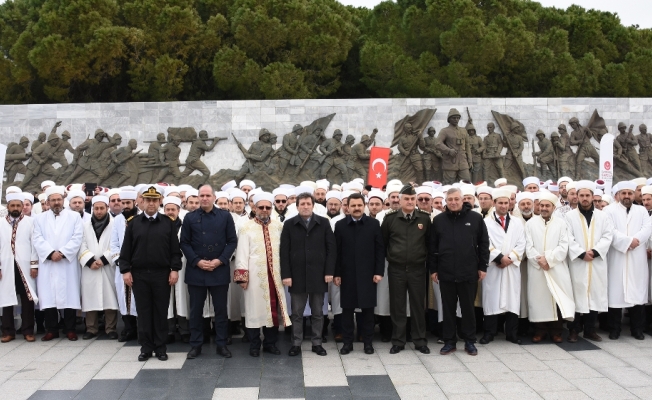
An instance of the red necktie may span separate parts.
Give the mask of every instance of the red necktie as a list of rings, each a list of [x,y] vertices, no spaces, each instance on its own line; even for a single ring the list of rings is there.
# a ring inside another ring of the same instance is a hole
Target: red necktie
[[[500,216],[499,218],[501,223],[502,228],[505,230],[505,218],[504,216]]]

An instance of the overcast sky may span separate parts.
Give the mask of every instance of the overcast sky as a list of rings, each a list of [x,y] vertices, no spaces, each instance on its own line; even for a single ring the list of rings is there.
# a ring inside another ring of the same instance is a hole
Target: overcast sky
[[[652,28],[652,0],[539,0],[538,2],[545,6],[552,6],[565,9],[574,3],[587,9],[593,8],[618,14],[622,23],[626,26],[638,24],[642,28]],[[337,0],[344,4],[372,8],[382,1],[378,0]]]

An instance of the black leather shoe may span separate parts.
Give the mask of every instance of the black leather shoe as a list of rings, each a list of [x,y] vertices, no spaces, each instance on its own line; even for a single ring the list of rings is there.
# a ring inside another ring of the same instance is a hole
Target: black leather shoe
[[[468,354],[472,356],[476,356],[477,354],[477,349],[474,344],[475,343],[470,342],[466,342],[465,345],[465,350],[467,353]]]
[[[323,335],[325,336],[322,336],[322,341],[323,343],[327,343],[328,339],[327,340],[327,336]]]
[[[232,345],[232,339],[231,337],[227,337],[226,344],[228,345]]]
[[[232,356],[231,352],[230,352],[226,346],[222,347],[217,347],[216,350],[216,354],[223,356],[225,358],[231,358]]]
[[[487,344],[493,341],[494,340],[494,336],[493,335],[489,333],[485,333],[478,343],[483,344]]]
[[[645,338],[645,337],[642,332],[635,332],[637,333],[632,333],[632,337],[633,337],[638,340],[644,340]]]
[[[281,353],[281,351],[274,345],[270,345],[272,346],[267,346],[263,347],[263,352],[268,353],[275,355],[280,355]]]
[[[118,339],[118,335],[117,332],[114,331],[107,333],[108,339],[112,340],[116,340]]]
[[[96,337],[98,335],[90,332],[86,332],[83,336],[82,339],[85,340],[89,340]]]
[[[168,356],[167,353],[163,352],[159,352],[161,353],[157,353],[157,356],[158,360],[162,361],[166,361],[168,360]]]
[[[415,346],[415,350],[416,350],[422,353],[423,354],[430,354],[430,349],[425,345],[423,346]]]
[[[353,347],[352,344],[344,344],[342,348],[340,349],[339,353],[342,355],[346,355],[353,351]]]
[[[138,361],[143,362],[148,360],[152,355],[152,354],[150,351],[149,353],[143,352],[144,353],[140,353],[140,354],[138,357]]]
[[[183,343],[188,344],[190,340],[190,335],[188,334],[183,334],[181,335],[182,341]]]
[[[405,349],[405,346],[403,346],[393,345],[390,350],[389,353],[392,354],[397,354],[401,351]]]
[[[447,343],[440,349],[440,354],[443,355],[447,355],[452,353],[456,351],[456,346],[455,344]]]
[[[364,348],[364,353],[367,354],[374,354],[374,349],[372,345],[365,345]]]
[[[320,356],[326,356],[327,354],[326,350],[320,345],[316,346],[312,346],[312,352],[313,352]]]
[[[609,339],[613,340],[617,340],[619,338],[620,334],[618,332],[612,331],[609,335]]]
[[[118,340],[120,342],[126,342],[137,339],[137,334],[130,332],[122,332]]]
[[[259,357],[260,355],[260,349],[250,349],[249,354],[253,357]]]
[[[202,350],[201,347],[192,347],[190,351],[189,351],[187,355],[187,359],[194,359],[200,355]]]
[[[290,356],[296,356],[300,354],[301,352],[301,347],[299,346],[292,346],[289,351],[288,354]]]
[[[516,344],[521,345],[522,343],[520,339],[511,337],[507,337],[506,340],[512,343]]]

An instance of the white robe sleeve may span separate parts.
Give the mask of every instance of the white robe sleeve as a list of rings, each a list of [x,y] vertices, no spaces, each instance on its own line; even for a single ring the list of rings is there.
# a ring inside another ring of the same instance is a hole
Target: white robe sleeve
[[[573,225],[575,222],[573,218],[567,218],[566,220],[568,227],[568,235],[569,247],[568,251],[569,259],[572,261],[576,260],[578,256],[587,251],[578,243],[574,234]],[[580,219],[579,223],[581,224],[582,222]],[[611,218],[605,218],[609,220]]]
[[[518,268],[523,257],[523,253],[525,252],[526,242],[525,235],[520,235],[517,240],[512,250],[508,256],[513,262],[512,266]]]
[[[106,257],[113,265],[117,261],[120,255],[120,241],[119,237],[118,228],[123,226],[116,221],[115,220],[113,226],[111,230],[111,236],[109,250],[110,257]]]
[[[87,240],[89,239],[86,228],[85,230],[84,228],[84,234],[79,253],[80,253],[79,259],[82,270],[86,265],[86,264],[91,258],[94,259],[94,255],[90,250],[88,245],[87,244]]]
[[[33,241],[38,257],[40,261],[46,260],[49,255],[56,250],[45,240],[42,230],[43,228],[41,223],[45,224],[48,222],[46,220],[47,216],[43,216],[45,217],[41,218],[42,221],[35,222],[34,226]]]
[[[603,219],[602,235],[598,241],[592,248],[597,251],[601,259],[605,260],[613,239],[614,233],[614,227],[611,218],[607,216],[607,217]]]
[[[38,269],[39,265],[39,258],[34,245],[34,240],[32,240],[30,244],[31,248],[31,259],[30,265],[32,269]],[[32,224],[32,231],[30,236],[33,238],[35,224]]]
[[[614,249],[622,253],[626,253],[628,250],[633,240],[633,237],[628,236],[616,229],[614,229],[613,235],[613,239],[611,245]],[[616,226],[615,222],[613,219],[615,217],[612,213],[608,213],[611,220],[612,225]]]
[[[72,222],[74,221],[73,231],[70,239],[63,248],[57,250],[60,252],[70,261],[76,259],[83,240],[83,223],[81,218],[76,218],[71,221]]]
[[[545,251],[545,257],[547,261],[550,268],[554,268],[556,265],[560,264],[565,263],[568,253],[569,243],[569,239],[568,232],[569,230],[564,220],[563,224],[560,224],[560,233],[559,231],[557,246],[552,249]]]
[[[232,278],[234,282],[249,282],[249,270],[248,266],[250,246],[250,238],[246,231],[245,226],[241,225],[239,229],[239,233],[235,259],[236,263],[234,274]]]
[[[650,237],[652,233],[652,221],[651,216],[645,215],[641,228],[641,229],[633,236],[639,240],[639,245],[642,245],[643,243],[647,242]],[[644,213],[647,214],[647,212]]]
[[[536,257],[540,256],[540,253],[536,249],[534,245],[534,241],[532,235],[531,228],[530,230],[531,225],[526,223],[525,231],[526,233],[526,254],[529,260],[536,260]],[[541,269],[537,262],[529,263],[537,269]]]

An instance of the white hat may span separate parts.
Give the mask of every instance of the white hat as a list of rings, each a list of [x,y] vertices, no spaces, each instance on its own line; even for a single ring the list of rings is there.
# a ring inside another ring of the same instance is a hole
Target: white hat
[[[334,190],[341,191],[342,189],[341,185],[336,184],[332,184],[334,185],[331,185],[331,190]]]
[[[314,188],[310,186],[300,186],[294,188],[294,194],[298,196],[299,195],[303,193],[308,193],[312,195],[314,192]]]
[[[525,187],[530,184],[535,184],[538,186],[540,186],[540,181],[538,177],[530,176],[532,177],[526,177],[522,182],[524,187]]]
[[[595,195],[593,196],[603,196],[604,192],[604,191],[600,189],[596,189],[593,194]]]
[[[417,196],[424,193],[429,195],[432,196],[432,188],[431,188],[427,186],[419,186],[421,187],[417,187],[415,190]]]
[[[247,195],[244,191],[237,189],[234,188],[228,192],[229,194],[229,198],[228,196],[229,201],[231,201],[235,198],[237,198],[239,197],[246,201],[247,199]]]
[[[350,190],[346,190],[341,192],[341,198],[342,200],[346,198],[348,199],[348,197],[356,192]]]
[[[387,186],[396,185],[402,187],[404,186],[402,182],[398,179],[393,179],[386,183]]]
[[[499,185],[503,185],[507,184],[507,179],[505,178],[500,178],[494,181],[494,187],[498,187]]]
[[[516,195],[516,202],[517,204],[521,202],[522,200],[526,200],[526,199],[534,202],[535,198],[534,193],[530,192],[521,192]]]
[[[85,202],[86,196],[85,192],[84,192],[80,190],[72,190],[68,192],[68,197],[67,195],[68,200],[70,200],[76,197],[81,197]]]
[[[631,181],[635,183],[637,187],[646,185],[647,181],[646,178],[642,177],[639,177],[634,179]]]
[[[477,188],[485,186],[487,186],[487,185],[486,181],[483,181],[479,182],[473,185]]]
[[[75,191],[83,191],[83,184],[75,183],[76,184],[71,184],[67,186],[67,192],[69,193]]]
[[[98,196],[94,196],[91,201],[93,205],[98,202],[103,202],[108,206],[110,202],[108,197],[103,195],[96,195]]]
[[[547,188],[549,184],[549,182],[540,182],[539,187],[542,188]]]
[[[58,194],[62,196],[63,196],[65,192],[65,188],[62,186],[49,186],[45,193],[47,198],[54,194]]]
[[[551,184],[549,185],[548,186],[548,190],[552,192],[557,192],[559,191],[559,187],[560,186]]]
[[[311,181],[302,181],[299,186],[304,186],[313,188],[313,192],[317,187],[317,185],[315,182]]]
[[[138,184],[140,185],[136,185],[135,189],[136,188],[139,195],[141,195],[146,191],[148,190],[151,185],[145,184]]]
[[[280,183],[279,188],[292,189],[296,188],[295,187],[295,185],[289,184],[281,184]]]
[[[438,181],[433,181],[433,187],[436,189],[442,188],[442,183]]]
[[[257,187],[253,189],[247,194],[247,200],[253,200],[253,196],[257,194],[257,193],[261,193],[265,190],[262,189],[262,187]]]
[[[603,189],[603,191],[605,187],[605,183],[603,180],[599,179],[595,180],[597,190],[598,189]],[[652,179],[648,179],[648,185],[650,185],[652,181]]]
[[[541,191],[537,192],[531,192],[533,200],[535,201],[539,201],[541,193]]]
[[[652,186],[652,178],[649,178],[646,183],[647,183],[648,186]]]
[[[29,203],[34,203],[35,198],[34,197],[31,193],[27,192],[22,192],[22,196],[23,195],[25,200],[31,202]]]
[[[481,186],[476,189],[476,192],[478,196],[481,194],[488,194],[488,195],[493,197],[493,194],[492,194],[495,189],[491,188],[487,186]]]
[[[177,197],[171,196],[169,197],[165,197],[163,200],[163,205],[164,207],[169,204],[174,204],[178,206],[179,208],[181,205],[181,199]]]
[[[575,187],[578,191],[581,189],[588,189],[593,193],[595,193],[596,187],[596,186],[595,182],[587,180],[582,180],[575,182]]]
[[[647,194],[652,195],[652,186],[643,186],[645,187],[641,188],[641,193],[642,195],[646,195]]]
[[[539,201],[547,201],[551,203],[552,203],[553,207],[556,207],[557,203],[559,200],[557,196],[552,193],[548,191],[544,191],[546,192],[540,192],[539,195]]]
[[[119,197],[120,189],[116,188],[112,188],[114,189],[110,189],[106,194],[109,198],[114,195],[118,195]]]
[[[6,194],[13,193],[22,193],[22,189],[17,186],[8,186],[6,189]]]
[[[518,188],[514,185],[506,185],[500,188],[507,190],[508,190],[515,194],[516,193],[518,192]]]
[[[386,198],[386,194],[383,191],[379,190],[372,190],[370,191],[369,191],[367,196],[367,200],[369,200],[374,197],[378,198],[383,202],[384,202]]]
[[[355,180],[349,183],[349,190],[357,190],[358,192],[362,192],[364,188],[363,184]]]
[[[567,191],[569,191],[577,188],[577,186],[576,182],[568,182],[566,186]]]
[[[385,192],[387,195],[388,196],[392,193],[396,193],[400,192],[403,186],[401,185],[390,185],[388,184]]]
[[[433,191],[433,192],[432,196],[434,200],[434,198],[439,198],[437,197],[443,198],[445,197],[444,193],[440,191]]]
[[[325,197],[327,202],[328,201],[334,198],[340,201],[341,201],[341,197],[342,193],[340,191],[336,191],[332,190],[327,192]]]
[[[574,180],[569,177],[565,176],[558,179],[558,185],[561,185],[562,182],[566,182],[570,183]]]
[[[245,179],[240,182],[239,187],[240,189],[245,186],[248,186],[252,188],[253,189],[257,188],[256,187],[255,183],[251,180]]]
[[[465,184],[460,187],[462,195],[463,196],[472,195],[470,196],[475,196],[475,189],[474,185],[470,184]]]
[[[166,187],[164,191],[164,197],[168,197],[173,193],[178,193],[180,196],[180,191],[178,187]]]
[[[619,184],[616,184],[612,186],[612,195],[614,195],[614,197],[617,192],[618,192],[619,188]]]
[[[227,198],[225,199],[229,200],[229,193],[225,191],[216,191],[215,193],[216,199],[223,198]]]
[[[258,192],[260,193],[256,193],[253,197],[254,204],[256,204],[261,201],[268,201],[272,204],[274,204],[274,196],[272,193],[266,192]]]
[[[502,188],[497,188],[499,189],[495,189],[492,194],[494,200],[500,198],[504,197],[508,199],[512,198],[511,197],[512,192],[508,190],[506,190]]]
[[[316,181],[316,189],[323,189],[327,191],[328,191],[330,186],[330,182],[328,180],[324,179],[321,179]]]
[[[57,185],[54,182],[50,180],[46,180],[40,183],[42,184],[40,185],[41,189],[44,189],[45,187],[49,187]]]
[[[186,190],[186,198],[191,197],[198,197],[199,195],[199,193],[197,189],[196,189],[191,188]]]
[[[234,179],[230,181],[226,183],[221,187],[221,191],[227,191],[227,190],[238,186]]]
[[[6,198],[7,204],[11,201],[15,200],[19,200],[22,204],[25,200],[25,198],[22,193],[23,192],[17,193],[13,192],[15,193],[10,193],[6,194]]]
[[[356,182],[364,186],[364,182],[365,182],[363,178],[357,177],[359,178],[355,178],[350,182]]]
[[[435,183],[430,181],[427,181],[422,183],[422,186],[426,186],[430,187],[434,189],[435,187]]]
[[[138,194],[136,191],[126,190],[122,190],[121,192],[120,190],[119,196],[121,200],[136,200],[138,196]]]
[[[611,204],[613,202],[613,198],[610,195],[606,194],[604,195],[603,195],[601,200],[607,202],[609,204]]]
[[[183,184],[178,186],[178,189],[180,193],[182,192],[186,192],[194,189],[191,185]]]
[[[42,193],[37,196],[39,201],[42,201],[47,199],[47,197],[45,193]]]

